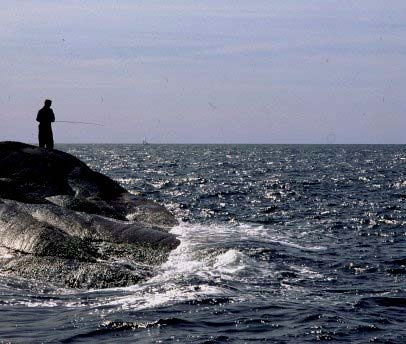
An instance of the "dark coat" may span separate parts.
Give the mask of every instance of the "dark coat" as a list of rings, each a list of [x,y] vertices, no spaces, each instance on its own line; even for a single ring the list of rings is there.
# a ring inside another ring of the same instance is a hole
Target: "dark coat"
[[[54,144],[53,135],[52,130],[51,123],[55,121],[55,116],[52,109],[48,107],[44,107],[39,110],[36,119],[39,123],[39,132],[38,134],[39,146],[43,148],[45,147],[53,150]]]
[[[55,121],[55,116],[53,111],[51,108],[43,107],[38,112],[36,120],[40,123],[41,127],[43,125],[49,125],[53,122]]]

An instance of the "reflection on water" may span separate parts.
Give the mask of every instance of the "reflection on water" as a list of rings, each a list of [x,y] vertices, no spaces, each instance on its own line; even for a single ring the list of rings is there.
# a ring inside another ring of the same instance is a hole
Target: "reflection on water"
[[[360,146],[208,145],[67,145],[60,148],[76,155],[95,169],[107,174],[135,194],[141,193],[166,205],[180,219],[180,225],[171,230],[181,238],[181,244],[150,280],[135,286],[114,289],[81,291],[55,289],[51,286],[17,279],[0,279],[1,304],[0,337],[7,340],[29,341],[34,334],[38,341],[93,342],[133,342],[178,341],[183,342],[246,342],[264,339],[295,343],[319,340],[327,340],[360,343],[369,342],[402,342],[405,338],[406,217],[405,212],[406,186],[406,146]]]

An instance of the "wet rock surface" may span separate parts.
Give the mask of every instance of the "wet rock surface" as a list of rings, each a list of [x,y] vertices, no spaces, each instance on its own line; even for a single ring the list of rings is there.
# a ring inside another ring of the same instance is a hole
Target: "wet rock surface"
[[[57,150],[48,150],[17,142],[0,142],[0,273],[11,276],[17,276],[49,282],[58,286],[81,288],[104,288],[130,285],[153,275],[155,267],[165,261],[170,251],[178,246],[179,242],[168,230],[178,222],[162,205],[131,194],[110,178],[92,170],[85,164],[71,155]]]

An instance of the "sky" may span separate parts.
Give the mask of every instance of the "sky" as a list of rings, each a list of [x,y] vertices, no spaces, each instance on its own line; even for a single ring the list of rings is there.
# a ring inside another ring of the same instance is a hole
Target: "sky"
[[[18,0],[0,2],[0,140],[37,142],[36,114],[46,98],[52,99],[56,120],[94,122],[102,125],[58,123],[53,124],[55,143],[139,143],[145,138],[152,143],[406,143],[406,2],[402,0],[383,1],[379,0],[253,0],[155,1],[117,0]]]

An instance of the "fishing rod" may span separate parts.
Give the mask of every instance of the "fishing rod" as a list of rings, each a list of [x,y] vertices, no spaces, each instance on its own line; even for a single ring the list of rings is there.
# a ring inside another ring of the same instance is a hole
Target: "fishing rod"
[[[55,121],[55,123],[64,123],[77,124],[94,125],[100,126],[104,126],[103,124],[91,122],[72,121]]]

